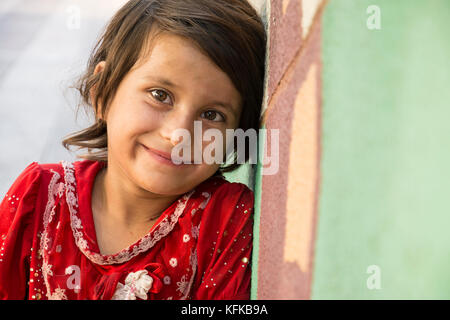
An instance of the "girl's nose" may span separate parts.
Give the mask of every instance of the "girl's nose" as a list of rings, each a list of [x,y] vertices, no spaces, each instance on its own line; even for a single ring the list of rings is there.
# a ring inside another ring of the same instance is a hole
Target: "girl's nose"
[[[183,141],[187,135],[182,133],[187,133],[191,138],[193,134],[194,124],[194,118],[192,114],[183,111],[181,107],[177,110],[174,109],[167,113],[162,119],[162,123],[160,127],[160,136],[174,146],[181,142],[188,143],[187,141]],[[189,141],[189,142],[193,143],[193,141]]]

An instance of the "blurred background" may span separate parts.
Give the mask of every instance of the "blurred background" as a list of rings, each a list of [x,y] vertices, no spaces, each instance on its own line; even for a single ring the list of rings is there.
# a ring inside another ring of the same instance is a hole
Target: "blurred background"
[[[450,299],[450,293],[450,166],[450,1],[446,0],[271,0],[264,3],[269,39],[268,68],[263,127],[280,130],[280,171],[274,176],[265,175],[260,166],[256,173],[257,224],[254,256],[253,299]]]
[[[70,88],[86,66],[90,52],[107,21],[126,0],[0,0],[0,7],[0,167],[0,194],[4,195],[14,180],[27,165],[34,161],[42,163],[54,163],[63,160],[74,160],[76,156],[62,148],[61,141],[64,136],[85,127],[90,120],[81,109],[76,120],[75,113],[78,101],[75,90]]]
[[[230,180],[246,183],[255,193],[255,237],[252,264],[252,299],[450,299],[450,167],[450,39],[450,0],[250,0],[261,16],[268,32],[266,82],[261,128],[279,130],[279,172],[269,175],[260,163],[254,170],[247,165],[226,177]],[[78,96],[70,87],[84,70],[89,54],[108,19],[126,0],[0,0],[0,199],[24,168],[32,162],[49,163],[76,159],[60,145],[63,136],[85,127],[91,120],[81,111],[75,119]],[[271,138],[268,132],[267,141],[258,147],[271,151]]]

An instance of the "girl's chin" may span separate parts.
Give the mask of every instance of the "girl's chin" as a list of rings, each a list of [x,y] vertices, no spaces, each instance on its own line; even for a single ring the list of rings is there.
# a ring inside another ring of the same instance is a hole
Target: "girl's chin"
[[[186,187],[186,176],[182,177],[174,175],[170,175],[167,173],[162,173],[155,170],[152,173],[147,170],[142,170],[142,172],[137,172],[136,175],[135,180],[139,186],[139,187],[152,193],[162,195],[173,196],[185,193],[190,190],[185,191]]]
[[[219,167],[220,166],[197,165],[192,164],[181,170],[174,170],[145,160],[148,159],[142,159],[138,165],[138,169],[135,172],[135,179],[140,182],[140,185],[145,189],[152,192],[164,195],[172,195],[183,194],[188,192],[196,186],[210,177],[216,172]],[[198,179],[191,179],[195,176]]]

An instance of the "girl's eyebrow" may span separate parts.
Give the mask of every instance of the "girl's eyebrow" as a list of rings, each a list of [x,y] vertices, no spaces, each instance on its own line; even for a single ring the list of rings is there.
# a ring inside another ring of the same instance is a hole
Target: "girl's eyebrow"
[[[148,75],[149,76],[143,77],[146,79],[150,79],[161,83],[168,86],[176,88],[179,88],[180,86],[176,84],[165,78],[161,77]]]
[[[215,101],[210,104],[215,105],[219,105],[232,112],[235,112],[234,108],[230,104],[218,101]]]

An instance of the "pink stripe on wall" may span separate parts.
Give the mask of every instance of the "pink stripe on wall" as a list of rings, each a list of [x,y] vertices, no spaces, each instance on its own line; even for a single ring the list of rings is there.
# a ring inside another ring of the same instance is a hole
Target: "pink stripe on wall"
[[[271,146],[270,129],[279,129],[279,172],[274,175],[263,175],[261,196],[257,299],[310,299],[314,256],[314,248],[317,219],[317,207],[320,176],[320,124],[321,88],[320,77],[321,73],[320,50],[320,24],[316,20],[311,27],[310,33],[292,60],[283,64],[269,64],[274,68],[286,68],[284,72],[271,69],[270,73],[284,73],[270,97],[264,120],[267,131],[267,140],[266,151],[270,154]],[[288,46],[289,33],[283,43]],[[283,52],[283,48],[278,48],[276,52]],[[273,59],[282,58],[274,54]]]

